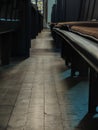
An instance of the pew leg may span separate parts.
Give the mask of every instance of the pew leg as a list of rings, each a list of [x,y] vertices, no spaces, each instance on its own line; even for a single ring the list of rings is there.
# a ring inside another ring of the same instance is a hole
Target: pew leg
[[[61,44],[61,58],[65,59],[66,53],[65,55],[66,49],[66,45],[65,47],[63,41]]]
[[[65,43],[66,42],[62,40],[61,45],[61,57],[65,60],[65,64],[67,67],[71,67],[71,77],[81,76],[82,77],[87,77],[88,75],[88,66],[84,60],[83,59],[83,58],[78,55],[70,46],[66,46]]]
[[[79,58],[76,52],[75,51],[71,51],[73,52],[71,56],[71,77],[78,76],[79,74],[77,76],[76,72],[80,73],[79,72],[79,65],[78,67],[79,63],[78,60],[79,62]]]
[[[1,36],[2,41],[1,46],[1,65],[8,65],[10,61],[10,53],[11,45],[11,41],[10,37],[11,39],[10,33],[8,34],[8,33]]]
[[[88,66],[86,62],[81,58],[80,57],[80,61],[78,65],[79,67],[79,75],[82,77],[88,77]]]
[[[89,85],[89,105],[88,112],[91,113],[98,113],[98,73],[96,72],[92,69],[90,69],[90,76],[89,80],[90,84]]]
[[[88,75],[88,67],[87,63],[82,59],[84,58],[82,58],[78,55],[74,53],[73,52],[71,63],[71,75],[72,77],[75,76],[87,77]],[[76,75],[76,72],[78,72],[78,75]]]
[[[88,77],[88,67],[84,66],[83,68],[83,66],[79,68],[78,68],[75,66],[74,65],[72,62],[71,69],[71,77],[77,76],[84,77]]]
[[[61,52],[60,50],[61,54],[61,59],[62,57],[65,61],[65,65],[68,67],[72,66],[71,65],[71,59],[70,58],[73,52],[71,48],[65,45],[65,43],[62,39],[61,46]],[[69,54],[69,52],[70,52],[70,53]]]

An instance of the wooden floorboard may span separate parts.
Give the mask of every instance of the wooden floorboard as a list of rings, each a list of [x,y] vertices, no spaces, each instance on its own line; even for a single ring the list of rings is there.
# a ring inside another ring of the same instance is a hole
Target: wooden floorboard
[[[0,69],[0,130],[82,130],[78,126],[80,122],[84,117],[87,113],[88,93],[88,83],[87,79],[79,78],[74,78],[70,77],[70,70],[65,65],[59,54],[54,47],[54,43],[49,30],[44,30],[36,39],[32,40],[32,42],[30,58],[10,64],[11,65],[1,68]]]

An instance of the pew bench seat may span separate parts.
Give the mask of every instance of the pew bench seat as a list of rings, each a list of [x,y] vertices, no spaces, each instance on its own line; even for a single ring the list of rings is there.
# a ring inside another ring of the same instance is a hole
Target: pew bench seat
[[[77,53],[79,53],[84,59],[85,57],[85,59],[90,66],[93,67],[98,73],[98,44],[96,44],[96,42],[90,40],[80,36],[71,32],[58,29],[54,29],[54,31],[58,33],[59,36],[60,34],[60,38],[61,37],[66,41],[67,39],[67,43],[69,40],[69,45],[77,51]]]
[[[98,27],[95,26],[95,27],[79,26],[72,26],[71,29],[71,31],[85,37],[91,39],[92,40],[96,40],[94,41],[98,42]]]

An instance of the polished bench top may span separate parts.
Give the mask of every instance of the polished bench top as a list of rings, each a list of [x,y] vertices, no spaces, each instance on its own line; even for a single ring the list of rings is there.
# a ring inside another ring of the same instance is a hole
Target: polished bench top
[[[55,32],[64,39],[65,39],[65,41],[67,40],[71,47],[72,47],[86,60],[88,64],[92,67],[98,72],[98,46],[97,42],[93,41],[90,40],[80,36],[72,32],[67,31],[56,28],[54,28],[53,31]]]

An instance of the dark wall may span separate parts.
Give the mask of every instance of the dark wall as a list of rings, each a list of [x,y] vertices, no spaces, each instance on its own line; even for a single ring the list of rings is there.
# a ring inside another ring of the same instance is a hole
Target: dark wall
[[[88,8],[89,0],[81,0],[80,9],[79,14],[79,16],[78,20],[81,21],[85,19],[85,17],[88,17],[86,16],[88,13]]]
[[[55,19],[55,22],[72,21],[85,21],[89,20],[96,19],[98,20],[98,0],[57,0],[57,6],[56,4],[53,8],[52,15],[52,19]]]
[[[81,2],[81,0],[66,0],[66,21],[77,21],[79,17],[80,8]]]
[[[62,9],[61,7],[62,11],[61,15],[62,17],[62,21],[65,21],[66,19],[66,0],[62,0]]]
[[[57,16],[56,15],[57,11],[57,7],[55,3],[52,8],[51,18],[51,22],[55,23],[56,21],[57,23]]]
[[[57,18],[57,22],[61,22],[62,20],[62,15],[63,17],[62,13],[63,14],[62,10],[63,6],[62,4],[63,0],[58,0],[57,3],[56,7],[57,6],[56,16]]]
[[[81,0],[57,0],[57,5],[53,6],[52,15],[52,22],[53,22],[53,19],[57,20],[56,21],[56,22],[69,21],[74,21],[78,20],[80,11]],[[55,18],[54,18],[53,17],[57,17]]]
[[[93,19],[93,13],[95,6],[94,8],[95,4],[95,0],[90,0],[90,4],[87,6],[89,6],[88,13],[87,20],[89,20]]]
[[[94,6],[92,19],[94,19],[98,20],[98,0],[95,0],[95,5]]]
[[[85,20],[83,21],[87,20],[98,19],[98,0],[83,0],[81,6],[82,4],[80,16],[80,20]]]

